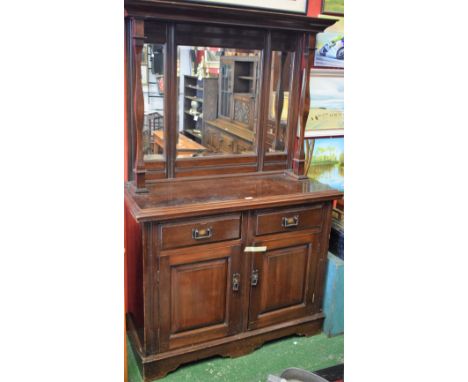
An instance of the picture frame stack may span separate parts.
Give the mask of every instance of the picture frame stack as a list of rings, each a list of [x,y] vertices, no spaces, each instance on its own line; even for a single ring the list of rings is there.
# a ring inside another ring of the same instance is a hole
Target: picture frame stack
[[[320,17],[337,19],[337,23],[323,32],[317,35],[314,56],[314,64],[310,74],[310,109],[305,132],[306,172],[309,177],[338,189],[344,192],[344,0],[322,0]]]

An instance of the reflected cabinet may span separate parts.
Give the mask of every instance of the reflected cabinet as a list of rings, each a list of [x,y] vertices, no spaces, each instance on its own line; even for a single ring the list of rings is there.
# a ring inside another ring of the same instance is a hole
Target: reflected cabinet
[[[252,351],[267,341],[289,335],[309,335],[319,332],[324,318],[321,306],[332,202],[343,196],[340,192],[304,176],[304,132],[310,107],[309,73],[312,60],[315,35],[331,25],[333,21],[270,11],[178,1],[150,0],[125,0],[126,157],[129,170],[125,187],[125,235],[127,331],[145,381],[162,377],[182,364],[215,355],[237,357]]]

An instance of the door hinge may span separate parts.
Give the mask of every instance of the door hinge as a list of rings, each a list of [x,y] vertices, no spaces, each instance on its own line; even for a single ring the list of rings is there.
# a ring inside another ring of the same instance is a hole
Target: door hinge
[[[312,299],[312,303],[314,303],[315,299],[315,293],[313,293]]]
[[[157,283],[159,283],[160,277],[160,272],[159,269],[156,273],[156,279]]]

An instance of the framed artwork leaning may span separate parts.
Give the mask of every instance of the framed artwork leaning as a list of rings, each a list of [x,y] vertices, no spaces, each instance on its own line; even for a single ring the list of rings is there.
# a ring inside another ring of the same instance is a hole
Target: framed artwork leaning
[[[344,15],[344,0],[322,0],[322,14],[340,15]]]
[[[325,32],[317,34],[314,64],[315,67],[319,67],[344,68],[344,32]]]
[[[306,126],[305,136],[309,138],[321,137],[344,136],[344,74],[342,70],[322,69],[312,69],[310,75],[310,108]]]
[[[306,162],[306,173],[309,178],[316,180],[340,191],[344,191],[344,137],[339,137],[337,138],[311,139],[305,140]]]

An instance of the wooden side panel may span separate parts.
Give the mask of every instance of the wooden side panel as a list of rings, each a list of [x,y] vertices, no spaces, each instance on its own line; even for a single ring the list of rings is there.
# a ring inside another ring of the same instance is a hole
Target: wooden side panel
[[[127,307],[127,313],[131,314],[141,342],[143,344],[143,327],[144,323],[143,314],[143,270],[142,247],[142,232],[140,224],[135,220],[129,211],[127,205],[125,205],[125,259],[126,277]]]

